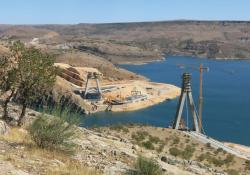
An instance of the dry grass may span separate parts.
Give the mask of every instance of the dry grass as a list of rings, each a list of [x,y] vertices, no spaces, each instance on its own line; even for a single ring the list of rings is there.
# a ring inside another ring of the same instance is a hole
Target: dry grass
[[[20,143],[18,144],[24,143],[22,144],[26,143],[30,143],[31,141],[30,139],[27,131],[21,128],[14,127],[12,128],[11,129],[8,134],[0,136],[0,139],[3,140],[11,142]]]
[[[97,175],[101,174],[97,172],[96,171],[81,165],[81,164],[70,161],[67,162],[66,161],[64,166],[60,166],[59,168],[55,168],[49,171],[48,174],[49,175],[68,175],[66,174],[71,175]]]
[[[37,171],[43,174],[54,175],[93,175],[97,175],[101,174],[101,173],[91,168],[87,167],[71,157],[71,156],[67,155],[62,152],[56,150],[52,150],[42,149],[36,146],[32,141],[27,131],[23,129],[17,128],[12,128],[8,134],[0,137],[0,139],[9,143],[18,145],[19,147],[18,149],[12,148],[3,155],[0,156],[1,160],[7,161],[14,165],[14,166],[19,168],[33,173],[37,173]],[[55,166],[55,161],[61,162]],[[42,163],[42,165],[37,162],[39,159]],[[30,169],[30,167],[34,167],[37,169]],[[23,149],[19,148],[23,146]],[[25,158],[25,162],[24,159],[22,159]]]

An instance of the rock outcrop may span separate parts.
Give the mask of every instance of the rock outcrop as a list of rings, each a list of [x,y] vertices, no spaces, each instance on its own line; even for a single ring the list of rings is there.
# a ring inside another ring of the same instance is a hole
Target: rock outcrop
[[[5,121],[1,120],[0,121],[0,135],[4,135],[4,134],[8,133],[9,129],[9,128]]]

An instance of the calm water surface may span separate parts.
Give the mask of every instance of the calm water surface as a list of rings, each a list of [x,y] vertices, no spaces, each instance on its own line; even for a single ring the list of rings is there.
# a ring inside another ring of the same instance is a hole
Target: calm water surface
[[[192,75],[192,83],[193,93],[196,104],[198,100],[199,80],[199,63],[209,67],[209,72],[204,72],[204,96],[203,119],[203,123],[206,134],[220,140],[234,142],[250,146],[250,61],[222,61],[206,59],[201,59],[193,57],[179,56],[170,56],[164,61],[141,65],[121,65],[121,67],[150,78],[152,81],[168,83],[181,86],[181,76],[183,72],[190,72]],[[117,113],[105,112],[91,115],[82,119],[82,126],[89,127],[95,125],[103,126],[118,123],[141,123],[153,125],[155,126],[166,127],[170,125],[175,115],[178,99],[164,102],[146,109],[130,112]],[[190,116],[184,115],[190,122]]]

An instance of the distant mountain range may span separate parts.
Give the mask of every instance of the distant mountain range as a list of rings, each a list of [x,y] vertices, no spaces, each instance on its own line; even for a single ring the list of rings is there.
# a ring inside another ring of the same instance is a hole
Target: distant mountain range
[[[101,56],[115,63],[132,62],[140,62],[160,59],[162,53],[178,55],[193,55],[212,58],[228,58],[233,59],[237,58],[245,59],[250,58],[250,21],[198,21],[180,20],[178,21],[146,22],[122,23],[88,24],[64,25],[0,25],[0,38],[3,40],[10,39],[19,39],[25,42],[29,42],[34,38],[40,38],[40,44],[51,45],[70,43],[73,48],[82,51]]]

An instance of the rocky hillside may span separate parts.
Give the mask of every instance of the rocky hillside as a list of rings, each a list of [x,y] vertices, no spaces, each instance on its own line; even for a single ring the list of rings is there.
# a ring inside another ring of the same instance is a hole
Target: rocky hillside
[[[42,174],[91,174],[122,175],[127,174],[135,169],[135,163],[138,155],[151,158],[158,163],[166,175],[205,175],[222,175],[249,174],[249,166],[246,160],[241,159],[231,155],[219,149],[215,150],[211,146],[200,143],[179,131],[170,129],[136,125],[127,125],[125,126],[119,125],[101,128],[94,128],[90,129],[82,128],[78,128],[77,137],[73,140],[77,147],[75,154],[71,155],[65,155],[59,152],[41,149],[35,146],[25,128],[36,118],[39,116],[39,113],[28,109],[26,116],[25,125],[23,128],[7,128],[7,134],[0,136],[0,167],[1,173],[17,175],[21,174],[25,175]],[[11,116],[15,118],[20,111],[17,105],[11,105],[9,109]],[[1,123],[1,131],[6,130]]]

